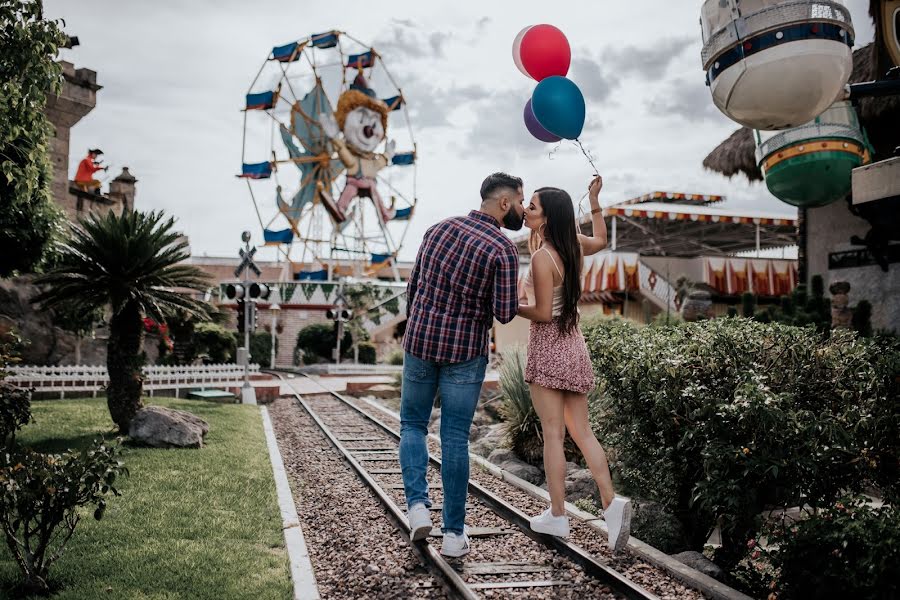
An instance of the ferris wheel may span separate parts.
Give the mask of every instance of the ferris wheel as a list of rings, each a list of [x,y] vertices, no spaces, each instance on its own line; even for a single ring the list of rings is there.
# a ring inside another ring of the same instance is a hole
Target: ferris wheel
[[[246,93],[242,147],[242,169],[238,177],[245,179],[267,245],[275,246],[290,263],[295,280],[326,280],[342,276],[371,277],[387,268],[398,281],[397,255],[405,239],[416,204],[416,145],[405,99],[379,52],[342,31],[329,31],[272,48]]]

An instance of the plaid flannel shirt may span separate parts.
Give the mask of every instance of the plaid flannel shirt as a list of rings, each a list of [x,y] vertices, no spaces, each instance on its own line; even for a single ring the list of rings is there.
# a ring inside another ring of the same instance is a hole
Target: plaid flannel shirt
[[[489,334],[494,318],[505,324],[514,318],[518,309],[517,279],[518,269],[518,252],[514,243],[502,233],[497,219],[479,211],[471,211],[468,216],[447,219],[431,227],[426,233],[408,282],[407,303],[408,320],[403,343],[404,350],[417,358],[442,363],[458,363],[489,354]]]

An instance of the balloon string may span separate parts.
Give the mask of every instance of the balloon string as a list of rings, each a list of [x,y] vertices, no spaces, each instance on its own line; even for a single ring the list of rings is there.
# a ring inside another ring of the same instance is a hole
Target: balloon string
[[[594,163],[590,154],[588,151],[587,152],[578,138],[572,140],[581,150],[584,155],[587,159],[591,166],[593,167],[595,176],[599,175],[599,171]]]
[[[558,151],[562,144],[562,142],[559,142],[548,154],[549,160],[554,160],[554,156],[557,151]]]

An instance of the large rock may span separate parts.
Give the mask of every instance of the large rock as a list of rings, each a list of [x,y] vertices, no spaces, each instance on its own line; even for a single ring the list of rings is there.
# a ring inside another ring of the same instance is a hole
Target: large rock
[[[570,468],[567,474],[565,482],[566,499],[571,502],[582,499],[587,498],[599,505],[599,491],[589,470],[580,468]],[[543,489],[548,490],[546,482],[538,486]],[[569,466],[575,463],[568,463]]]
[[[567,498],[571,501],[587,498],[595,501],[599,496],[599,490],[589,469],[575,469],[568,473],[566,479],[566,490]]]
[[[479,431],[479,439],[470,445],[470,451],[482,457],[487,457],[497,448],[503,444],[504,438],[503,424],[499,423],[493,425],[485,426],[487,431]]]
[[[497,448],[490,453],[487,458],[491,462],[498,465],[511,460],[517,460],[518,458],[513,450],[506,448]]]
[[[515,458],[502,462],[499,466],[503,469],[524,480],[535,485],[541,484],[544,480],[544,473],[540,468],[533,466],[519,459]]]
[[[718,580],[722,580],[724,573],[721,568],[701,553],[696,551],[686,551],[671,555],[673,558],[692,568]]]
[[[130,425],[129,434],[132,440],[155,447],[183,447],[202,448],[203,439],[210,429],[206,421],[188,412],[156,406],[148,406],[137,412]]]

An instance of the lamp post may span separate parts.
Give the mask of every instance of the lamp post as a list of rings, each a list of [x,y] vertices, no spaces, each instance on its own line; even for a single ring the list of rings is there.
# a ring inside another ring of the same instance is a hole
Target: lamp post
[[[277,333],[276,329],[277,325],[277,316],[281,309],[279,302],[280,300],[280,295],[277,287],[273,291],[271,303],[269,308],[272,313],[271,338],[270,368],[275,369]]]

